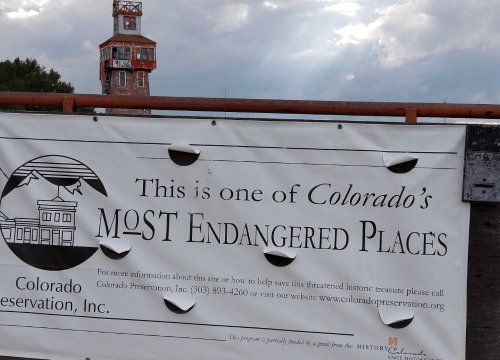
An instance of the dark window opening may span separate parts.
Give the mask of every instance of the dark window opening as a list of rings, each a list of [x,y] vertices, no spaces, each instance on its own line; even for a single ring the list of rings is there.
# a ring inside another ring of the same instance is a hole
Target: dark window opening
[[[124,71],[120,71],[119,75],[120,81],[120,86],[126,86],[126,72]]]
[[[139,87],[143,87],[144,85],[144,72],[141,71],[137,73],[137,86]]]
[[[113,59],[122,60],[130,60],[131,49],[130,47],[126,47],[120,46],[118,47],[112,47],[112,57]]]

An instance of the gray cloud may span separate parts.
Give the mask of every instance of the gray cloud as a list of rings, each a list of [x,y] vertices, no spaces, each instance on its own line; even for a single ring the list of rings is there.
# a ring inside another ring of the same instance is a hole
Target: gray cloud
[[[144,0],[143,35],[158,43],[158,69],[151,74],[151,91],[152,95],[222,97],[226,88],[228,97],[337,100],[468,102],[497,102],[499,98],[496,64],[500,50],[500,27],[495,20],[500,10],[492,0],[443,0],[438,2],[427,0],[328,1],[300,0],[280,1],[172,0],[167,2],[158,0]],[[61,72],[64,81],[71,81],[79,93],[100,93],[97,46],[112,36],[111,0],[32,0],[24,2],[17,0],[0,0],[0,32],[3,36],[0,60],[33,57],[46,66]],[[21,17],[13,15],[31,12],[31,16]]]

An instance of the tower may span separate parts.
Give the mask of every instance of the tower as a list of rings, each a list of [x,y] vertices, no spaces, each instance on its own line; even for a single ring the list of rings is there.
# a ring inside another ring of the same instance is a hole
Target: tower
[[[142,2],[113,0],[113,36],[100,45],[100,65],[99,78],[101,82],[103,94],[120,95],[150,96],[149,84],[149,73],[156,68],[156,43],[141,35]],[[151,115],[151,109],[129,109],[107,108],[105,113],[110,114]]]

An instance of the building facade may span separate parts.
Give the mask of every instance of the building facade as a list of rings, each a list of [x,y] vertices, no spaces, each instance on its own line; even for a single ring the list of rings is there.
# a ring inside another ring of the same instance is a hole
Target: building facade
[[[59,197],[49,200],[38,200],[39,219],[23,218],[8,219],[4,214],[0,212],[0,225],[3,237],[9,243],[17,243],[62,246],[74,246],[75,220],[77,202],[65,201]]]
[[[38,200],[39,214],[40,244],[51,245],[74,246],[75,218],[77,203],[75,202],[65,201],[59,197],[49,201],[47,200]]]
[[[156,43],[141,35],[142,15],[142,2],[136,2],[113,0],[113,36],[100,45],[100,63],[99,78],[101,82],[103,94],[116,95],[150,96],[149,76],[152,70],[156,69]],[[105,113],[110,114],[151,115],[151,109],[131,109],[107,108]]]

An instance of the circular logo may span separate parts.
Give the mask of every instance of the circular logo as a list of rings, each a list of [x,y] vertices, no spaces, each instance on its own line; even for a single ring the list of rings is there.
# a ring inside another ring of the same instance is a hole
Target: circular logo
[[[56,271],[65,270],[81,264],[90,258],[98,249],[94,239],[82,230],[78,230],[79,224],[85,222],[85,218],[89,213],[88,209],[95,196],[107,196],[104,185],[98,177],[88,166],[77,160],[65,156],[51,155],[36,158],[22,165],[14,171],[7,181],[0,198],[0,231],[8,246],[19,259],[32,266],[43,270]]]

